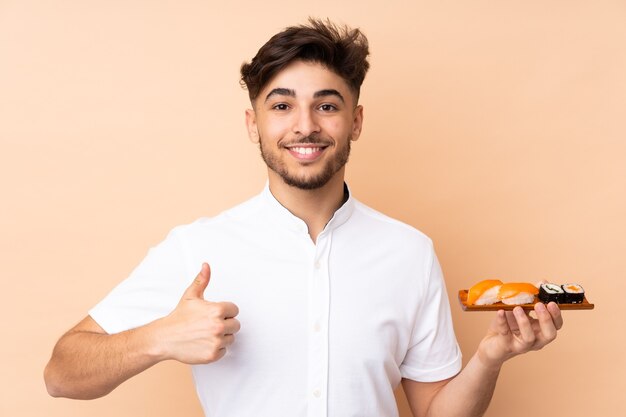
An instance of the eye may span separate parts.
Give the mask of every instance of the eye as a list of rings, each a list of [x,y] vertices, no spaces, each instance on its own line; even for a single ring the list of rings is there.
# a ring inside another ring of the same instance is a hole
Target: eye
[[[288,105],[284,103],[279,103],[272,106],[272,109],[277,110],[283,111],[288,109]]]
[[[337,107],[332,104],[330,104],[326,103],[319,106],[319,109],[323,111],[324,112],[331,112],[337,110]]]

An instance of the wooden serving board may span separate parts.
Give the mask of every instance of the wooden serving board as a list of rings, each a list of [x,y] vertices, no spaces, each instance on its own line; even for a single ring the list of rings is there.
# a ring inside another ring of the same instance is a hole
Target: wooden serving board
[[[518,305],[507,305],[500,302],[489,305],[466,305],[468,290],[459,290],[458,297],[461,307],[465,311],[487,311],[508,310],[512,310]],[[558,305],[561,310],[589,310],[594,309],[594,304],[589,303],[585,295],[582,303],[562,303]],[[527,311],[534,310],[534,304],[540,301],[536,296],[534,302],[531,304],[521,304],[520,307]]]

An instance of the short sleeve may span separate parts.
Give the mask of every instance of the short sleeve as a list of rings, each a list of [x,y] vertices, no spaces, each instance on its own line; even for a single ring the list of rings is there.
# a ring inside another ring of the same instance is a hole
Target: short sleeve
[[[180,244],[174,229],[165,240],[149,250],[148,254],[143,260],[132,272],[129,277],[113,289],[105,298],[89,311],[89,315],[109,334],[117,333],[144,325],[168,314],[174,309],[187,286],[193,279],[187,270]]]
[[[434,382],[449,378],[455,375],[460,371],[462,364],[461,352],[457,343],[452,323],[449,303],[441,269],[438,261],[433,251],[426,290],[421,299],[421,304],[418,308],[409,349],[400,367],[401,373],[404,378],[422,382]]]

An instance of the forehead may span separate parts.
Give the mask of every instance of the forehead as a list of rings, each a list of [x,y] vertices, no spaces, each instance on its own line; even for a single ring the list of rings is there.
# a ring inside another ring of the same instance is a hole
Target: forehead
[[[313,97],[318,91],[333,89],[339,91],[344,97],[353,99],[353,95],[346,81],[340,76],[318,63],[314,62],[308,62],[299,60],[293,62],[281,70],[265,85],[258,95],[257,100],[264,101],[269,93],[275,89],[282,88],[293,90],[298,98],[302,98]]]

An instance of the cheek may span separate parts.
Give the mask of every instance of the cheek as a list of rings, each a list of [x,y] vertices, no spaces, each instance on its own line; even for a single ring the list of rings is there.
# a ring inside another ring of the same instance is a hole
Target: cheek
[[[258,124],[259,133],[263,139],[267,142],[267,141],[276,142],[287,135],[290,132],[289,125],[286,120],[278,118],[279,119],[265,120],[261,120]]]
[[[327,131],[337,137],[343,137],[351,134],[353,125],[350,119],[336,118],[338,119],[329,120],[329,122],[326,126]]]

